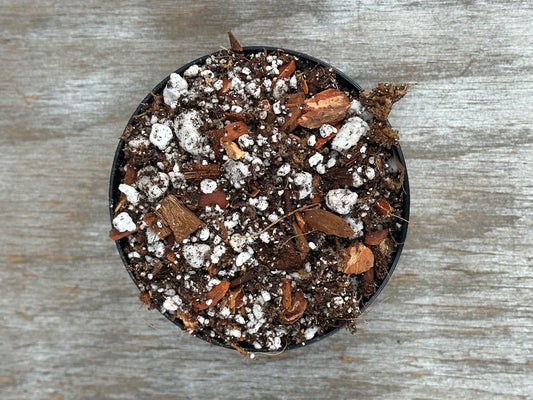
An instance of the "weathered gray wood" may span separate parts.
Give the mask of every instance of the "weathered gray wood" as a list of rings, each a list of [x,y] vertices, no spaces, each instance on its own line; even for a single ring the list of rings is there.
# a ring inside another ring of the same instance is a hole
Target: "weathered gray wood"
[[[0,0],[0,218],[2,225],[0,232],[0,398],[5,399],[178,399],[185,398],[250,399],[458,398],[523,399],[533,397],[533,230],[533,133],[533,10],[531,1],[426,1],[422,2],[278,1],[98,1],[66,3],[58,1]],[[396,273],[354,337],[345,331],[313,346],[252,362],[236,352],[213,347],[177,331],[155,311],[138,310],[137,291],[122,266],[108,233],[107,194],[108,175],[118,136],[140,100],[159,80],[184,63],[227,44],[226,31],[231,28],[244,45],[273,45],[303,51],[334,64],[367,88],[381,81],[404,81],[416,84],[391,114],[391,124],[400,130],[412,186],[412,217],[408,242]]]

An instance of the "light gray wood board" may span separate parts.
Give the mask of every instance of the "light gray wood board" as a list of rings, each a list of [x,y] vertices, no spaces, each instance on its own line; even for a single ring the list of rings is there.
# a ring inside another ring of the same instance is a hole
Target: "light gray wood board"
[[[4,1],[0,2],[0,62],[3,78],[0,82],[0,289],[0,356],[0,395],[1,399],[260,398],[302,399],[335,398],[456,398],[525,399],[533,394],[532,241],[533,155],[531,120],[533,108],[533,10],[530,1],[480,1],[372,2],[327,1],[217,2],[213,1],[105,2]],[[412,215],[408,242],[397,270],[355,337],[344,331],[318,344],[252,363],[237,353],[211,346],[177,331],[155,311],[138,310],[137,290],[122,267],[113,243],[108,238],[107,181],[117,139],[133,110],[148,91],[171,71],[197,57],[227,45],[225,32],[231,29],[245,45],[285,46],[329,61],[368,88],[382,81],[415,83],[409,94],[395,107],[390,123],[400,130],[411,181]]]

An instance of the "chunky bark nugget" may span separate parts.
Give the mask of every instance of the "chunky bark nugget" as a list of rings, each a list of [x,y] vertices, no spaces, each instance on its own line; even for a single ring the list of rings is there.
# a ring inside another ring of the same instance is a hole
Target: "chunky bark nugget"
[[[237,51],[223,51],[188,69],[182,75],[172,74],[162,94],[155,94],[153,103],[145,104],[125,133],[123,177],[111,235],[114,240],[123,238],[130,268],[141,287],[140,301],[182,321],[187,332],[236,347],[277,350],[288,344],[302,343],[343,324],[354,330],[361,303],[370,297],[384,278],[396,247],[403,200],[403,170],[392,150],[398,139],[397,134],[385,123],[392,104],[404,95],[406,86],[381,85],[372,92],[359,92],[339,86],[334,71],[280,52],[247,54]]]

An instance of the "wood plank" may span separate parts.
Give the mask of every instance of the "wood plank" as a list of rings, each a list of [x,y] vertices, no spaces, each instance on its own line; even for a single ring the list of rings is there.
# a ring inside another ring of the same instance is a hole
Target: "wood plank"
[[[286,399],[425,398],[527,399],[533,391],[533,286],[531,245],[533,241],[533,147],[531,117],[533,110],[533,8],[530,1],[430,1],[422,2],[328,1],[216,2],[211,0],[142,2],[95,1],[73,3],[0,0],[0,93],[0,280],[2,317],[0,321],[0,398],[7,399],[147,398],[152,399],[201,398],[225,399],[280,398]],[[404,254],[389,284],[365,316],[355,337],[344,331],[316,344],[253,362],[235,351],[218,348],[183,334],[156,311],[139,310],[138,292],[122,266],[113,242],[108,237],[107,186],[111,163],[120,134],[139,101],[165,76],[185,63],[228,44],[226,33],[230,28],[243,45],[285,46],[331,62],[368,89],[381,81],[413,83],[411,92],[395,106],[389,122],[400,132],[410,178],[412,198],[411,224]]]

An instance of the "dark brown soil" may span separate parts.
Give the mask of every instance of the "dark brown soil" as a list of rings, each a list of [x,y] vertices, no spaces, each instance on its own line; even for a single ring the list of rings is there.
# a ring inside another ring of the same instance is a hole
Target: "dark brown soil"
[[[386,123],[390,107],[406,93],[405,85],[380,85],[372,92],[359,92],[354,88],[340,87],[334,71],[280,52],[247,54],[223,50],[198,67],[187,71],[183,80],[174,78],[166,92],[154,94],[154,101],[144,105],[121,139],[125,140],[121,195],[116,208],[112,238],[121,240],[132,271],[141,289],[140,301],[183,322],[184,329],[207,340],[239,347],[275,351],[287,345],[305,342],[341,325],[354,331],[361,307],[385,278],[397,245],[403,207],[403,168],[393,153],[399,137]],[[363,127],[361,138],[345,149],[333,136],[324,138],[330,130],[340,131],[351,123]],[[371,250],[364,260],[350,258],[350,251],[357,242]],[[326,104],[308,100],[318,94]],[[129,216],[134,226],[119,222]]]

